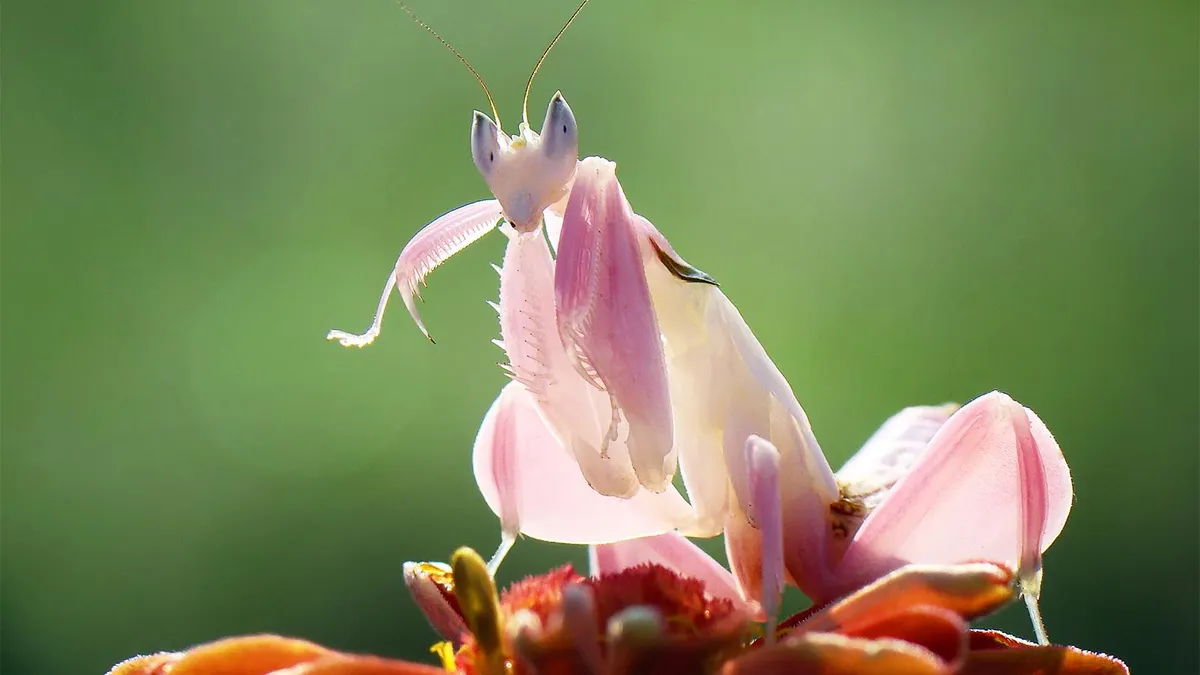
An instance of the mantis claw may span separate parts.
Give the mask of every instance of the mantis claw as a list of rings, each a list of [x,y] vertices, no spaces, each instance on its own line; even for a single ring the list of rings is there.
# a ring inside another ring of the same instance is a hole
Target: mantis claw
[[[424,325],[416,309],[414,297],[419,298],[419,286],[424,283],[426,276],[446,260],[493,229],[501,215],[500,203],[493,199],[471,203],[449,212],[436,219],[419,231],[402,251],[394,267],[390,272],[379,300],[372,324],[363,334],[355,334],[333,329],[327,335],[327,340],[336,340],[343,346],[360,348],[371,344],[380,333],[383,316],[393,290],[398,290],[410,315],[424,336],[432,343],[436,344]]]
[[[379,334],[379,330],[369,330],[362,334],[353,334],[339,330],[330,330],[326,337],[327,340],[337,340],[341,346],[362,348],[371,344]]]

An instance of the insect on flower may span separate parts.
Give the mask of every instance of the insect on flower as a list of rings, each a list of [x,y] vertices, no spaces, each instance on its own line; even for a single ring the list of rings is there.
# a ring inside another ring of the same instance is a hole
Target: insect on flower
[[[794,584],[819,603],[840,598],[907,564],[954,564],[987,558],[1013,567],[1042,643],[1047,642],[1036,603],[1041,584],[1041,557],[1065,525],[1073,494],[1069,471],[1056,441],[1032,410],[996,391],[961,406],[921,406],[904,409],[885,424],[840,472],[834,473],[791,386],[716,281],[683,260],[651,222],[633,211],[611,161],[594,156],[579,160],[575,118],[560,93],[551,100],[540,135],[529,128],[527,113],[512,139],[484,114],[475,112],[470,143],[476,165],[495,197],[458,208],[424,227],[403,250],[382,294],[373,324],[360,336],[332,330],[328,338],[361,348],[375,340],[392,287],[398,288],[420,330],[428,336],[412,302],[427,273],[501,222],[508,243],[500,272],[500,337],[511,379],[485,415],[474,445],[474,472],[484,499],[501,520],[502,542],[487,567],[493,573],[519,534],[562,543],[604,544],[676,532],[696,538],[725,534],[726,550],[741,593],[771,620],[778,608],[783,583]],[[544,52],[526,86],[526,100],[538,67],[587,1],[583,1]],[[672,483],[679,470],[688,500]]]

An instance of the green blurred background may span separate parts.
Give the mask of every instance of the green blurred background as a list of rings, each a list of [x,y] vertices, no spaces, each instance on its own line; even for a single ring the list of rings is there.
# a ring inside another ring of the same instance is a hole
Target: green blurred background
[[[429,346],[396,305],[380,341],[362,352],[323,341],[328,328],[365,329],[383,279],[409,236],[438,213],[487,195],[468,155],[469,114],[487,103],[464,68],[387,0],[151,0],[61,3],[6,1],[3,26],[3,420],[2,665],[5,673],[102,673],[117,659],[234,634],[273,630],[338,647],[425,660],[434,637],[407,596],[399,572],[405,559],[443,559],[460,543],[491,552],[498,525],[476,492],[468,459],[478,420],[502,384],[493,311],[502,236],[489,237],[432,276],[423,313],[439,344]],[[1043,606],[1052,639],[1123,656],[1138,673],[1197,673],[1198,665],[1198,193],[1197,9],[1194,2],[747,2],[663,3],[599,0],[586,10],[543,69],[530,104],[537,125],[553,90],[563,90],[578,116],[583,152],[616,160],[627,194],[689,260],[719,278],[803,401],[836,468],[889,414],[909,404],[964,400],[998,387],[1035,409],[1058,437],[1076,479],[1076,507],[1048,558]],[[415,7],[465,53],[488,79],[511,132],[522,89],[535,57],[573,9],[572,0],[494,3],[426,0]],[[502,584],[568,559],[582,564],[584,550],[523,541],[500,572]],[[988,623],[1029,636],[1022,608]]]

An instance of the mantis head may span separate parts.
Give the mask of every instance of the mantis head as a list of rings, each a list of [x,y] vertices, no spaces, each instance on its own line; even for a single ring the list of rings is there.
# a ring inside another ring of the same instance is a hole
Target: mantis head
[[[503,209],[503,216],[520,232],[530,232],[541,224],[543,211],[565,200],[573,183],[578,159],[578,143],[576,119],[560,91],[551,98],[540,134],[534,131],[524,121],[520,125],[518,134],[508,138],[496,123],[484,113],[475,110],[471,130],[471,146],[474,163]]]

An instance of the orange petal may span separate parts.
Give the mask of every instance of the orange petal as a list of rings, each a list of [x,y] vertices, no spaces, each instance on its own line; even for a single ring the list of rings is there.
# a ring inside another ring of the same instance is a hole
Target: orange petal
[[[833,634],[811,633],[750,652],[726,664],[721,675],[948,675],[954,671],[950,666],[925,649],[902,641],[889,639],[873,640],[854,638]]]
[[[892,638],[923,647],[949,664],[960,665],[967,654],[967,624],[960,616],[946,609],[926,606],[906,607],[898,612],[875,616],[871,621],[858,624],[851,630],[843,632],[848,636],[869,639]]]
[[[274,635],[265,634],[228,638],[197,646],[187,651],[169,671],[171,675],[262,675],[277,670],[316,660],[337,653],[311,642]],[[135,673],[154,671],[131,671]]]
[[[960,675],[1129,675],[1129,671],[1125,664],[1116,658],[1067,646],[1041,646],[997,631],[983,630],[972,630],[970,637],[971,651],[963,668],[959,671]]]
[[[167,672],[167,668],[185,655],[177,652],[161,652],[150,655],[133,657],[117,664],[109,671],[108,675],[162,675]]]
[[[322,658],[303,665],[288,673],[291,675],[446,675],[446,671],[442,668],[424,664],[405,662],[369,656],[341,654]]]
[[[820,611],[796,627],[796,632],[851,632],[859,625],[869,625],[880,614],[894,614],[913,606],[930,606],[948,610],[968,620],[991,612],[1012,600],[1015,594],[1010,570],[992,563],[969,563],[957,565],[908,565]]]

